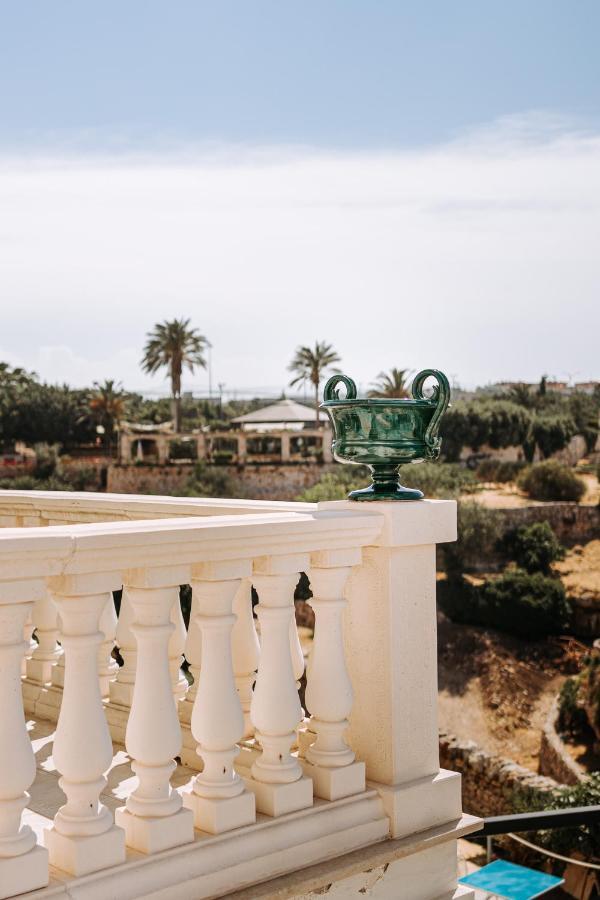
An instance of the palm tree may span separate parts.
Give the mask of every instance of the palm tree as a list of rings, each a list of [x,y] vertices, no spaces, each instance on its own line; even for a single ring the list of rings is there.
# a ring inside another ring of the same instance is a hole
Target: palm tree
[[[115,428],[120,422],[124,416],[125,404],[121,383],[117,384],[114,380],[107,380],[102,384],[94,383],[95,393],[89,401],[89,406],[98,424],[104,428],[104,442],[110,452],[112,448],[112,440]]]
[[[409,397],[408,382],[411,372],[409,369],[402,369],[392,368],[388,373],[381,371],[368,395],[373,398],[402,398]]]
[[[340,357],[330,344],[316,341],[314,349],[307,346],[299,346],[288,368],[295,376],[290,383],[290,387],[309,382],[313,385],[315,393],[315,409],[316,427],[319,427],[319,389],[325,370],[340,361]]]
[[[190,327],[190,319],[176,319],[157,324],[148,335],[141,366],[144,372],[154,374],[162,367],[168,367],[171,382],[173,418],[175,432],[181,431],[181,379],[184,366],[192,373],[197,365],[205,369],[207,365],[204,352],[210,346],[208,340],[195,329]]]

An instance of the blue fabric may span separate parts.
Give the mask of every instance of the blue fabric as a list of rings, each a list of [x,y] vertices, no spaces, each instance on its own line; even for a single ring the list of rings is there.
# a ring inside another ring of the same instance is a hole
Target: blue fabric
[[[543,873],[502,860],[496,860],[477,871],[459,879],[459,883],[483,890],[498,895],[506,900],[531,900],[542,895],[562,883],[563,879]]]

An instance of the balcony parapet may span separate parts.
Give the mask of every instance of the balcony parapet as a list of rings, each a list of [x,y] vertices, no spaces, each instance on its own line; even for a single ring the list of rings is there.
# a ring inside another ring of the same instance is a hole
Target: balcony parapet
[[[403,504],[274,504],[119,497],[98,495],[28,496],[11,491],[0,497],[0,514],[25,522],[85,519],[85,523],[3,528],[0,532],[0,615],[7,624],[0,638],[0,719],[7,724],[0,738],[0,899],[38,888],[40,898],[77,890],[78,896],[161,897],[173,890],[179,897],[216,897],[289,875],[301,866],[325,866],[362,848],[378,844],[408,880],[407,900],[433,900],[456,892],[455,841],[472,824],[461,817],[460,776],[439,770],[436,705],[435,543],[455,539],[455,504],[446,500]],[[41,843],[19,824],[34,775],[23,710],[14,693],[25,655],[24,707],[57,724],[53,753],[67,801],[47,823]],[[301,571],[310,577],[316,625],[306,678],[306,716],[296,690],[305,669],[294,622],[294,589]],[[106,804],[106,770],[115,751],[110,736],[124,747],[135,774],[114,816]],[[192,585],[192,608],[187,634],[179,605],[179,584]],[[198,760],[187,785],[174,777],[179,758]],[[186,654],[194,681],[190,687],[180,679],[181,654]],[[109,652],[115,638],[125,664],[115,673]],[[111,591],[123,589],[118,623],[112,612]],[[259,640],[249,595],[252,585],[258,594]],[[417,836],[435,831],[436,842],[424,843]],[[29,646],[32,625],[41,644]],[[414,880],[422,855],[423,881]]]

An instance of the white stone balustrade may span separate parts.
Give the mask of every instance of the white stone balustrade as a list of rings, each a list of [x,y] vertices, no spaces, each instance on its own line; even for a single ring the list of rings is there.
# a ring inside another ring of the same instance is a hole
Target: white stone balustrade
[[[314,641],[308,665],[306,699],[311,713],[309,731],[317,737],[305,752],[308,765],[303,770],[312,778],[316,795],[330,801],[357,793],[365,789],[365,763],[355,761],[355,755],[348,745],[345,736],[348,728],[353,698],[352,686],[346,666],[342,627],[345,604],[344,589],[352,567],[361,563],[361,549],[325,551],[311,555],[310,583],[313,596],[310,603],[315,612],[315,626]]]
[[[192,733],[198,744],[197,751],[203,761],[203,771],[194,778],[192,789],[184,795],[184,804],[193,811],[196,828],[215,834],[253,823],[255,819],[255,796],[246,790],[243,781],[232,765],[239,749],[237,743],[244,734],[244,718],[234,679],[232,656],[232,632],[235,621],[233,603],[243,579],[247,579],[252,571],[251,561],[226,561],[198,566],[193,572],[192,589],[196,602],[194,606],[195,623],[202,634],[202,661],[191,721]]]
[[[254,684],[260,656],[260,646],[253,615],[252,604],[252,587],[250,578],[242,580],[234,598],[233,609],[235,620],[232,632],[232,654],[235,682],[240,702],[244,720],[244,726],[243,737],[247,739],[254,735],[254,727],[251,720],[250,709]]]
[[[300,572],[308,568],[309,558],[306,554],[264,557],[255,561],[253,582],[260,598],[257,610],[261,633],[261,652],[257,678],[251,705],[251,717],[262,752],[252,766],[252,779],[247,783],[256,796],[257,810],[276,817],[312,805],[313,789],[312,781],[304,776],[297,758],[291,755],[291,749],[296,740],[296,731],[302,720],[303,714],[298,695],[292,648],[292,626],[295,634],[294,611],[294,592]]]
[[[125,578],[128,599],[133,611],[133,623],[130,627],[137,643],[137,668],[131,708],[126,733],[126,748],[132,759],[132,768],[138,779],[138,785],[122,807],[116,811],[116,822],[125,830],[128,846],[146,853],[155,853],[193,840],[193,815],[182,807],[182,797],[171,787],[170,778],[176,766],[174,759],[181,747],[181,734],[174,697],[169,655],[169,646],[176,627],[173,621],[173,608],[180,609],[179,584],[190,576],[187,566],[129,571]]]
[[[121,585],[120,576],[112,573],[100,573],[89,575],[72,575],[50,580],[50,586],[62,623],[61,637],[65,658],[65,671],[63,697],[53,747],[54,762],[61,776],[59,783],[68,800],[55,815],[53,826],[45,831],[45,841],[52,864],[74,875],[82,875],[123,862],[125,858],[125,833],[113,824],[112,814],[100,801],[100,795],[107,783],[105,775],[112,761],[112,744],[102,704],[98,671],[98,649],[104,638],[99,626],[108,593]]]
[[[20,691],[21,664],[27,645],[23,640],[23,629],[32,612],[33,600],[45,596],[45,587],[42,581],[0,582],[0,813],[0,899],[44,887],[49,881],[47,851],[37,845],[35,835],[29,826],[21,824],[21,817],[29,799],[27,791],[34,780],[36,768],[32,747],[27,733]]]
[[[402,900],[456,900],[470,895],[456,886],[456,840],[479,826],[461,813],[459,775],[439,770],[436,707],[435,543],[455,538],[455,503],[438,501],[408,503],[262,504],[253,502],[4,492],[0,499],[2,521],[65,523],[0,530],[0,899],[38,888],[38,896],[117,897],[168,896],[203,898],[222,896],[278,877],[279,888],[304,893],[355,873],[348,862],[357,849],[365,869],[389,863],[386,879]],[[18,690],[29,616],[41,639],[27,663],[22,696],[38,691],[34,715],[52,709],[44,692],[58,702],[60,713],[54,739],[44,731],[67,800],[52,819],[36,799],[35,764]],[[297,687],[304,665],[294,621],[294,591],[300,571],[310,575],[316,626],[308,663],[306,705],[310,715],[302,759],[296,749],[302,714]],[[47,822],[44,840],[59,879],[48,888],[48,854],[22,820]],[[125,663],[116,674],[111,654],[116,627],[111,594],[125,582],[115,640]],[[188,634],[183,634],[178,585],[192,584],[192,609]],[[175,766],[184,731],[186,752],[196,750],[198,775]],[[182,700],[180,666],[183,646],[195,684]],[[251,607],[251,584],[258,590],[259,644]],[[127,768],[124,741],[135,776],[117,783],[115,772]],[[107,807],[110,789],[123,805],[113,818]],[[107,787],[106,773],[118,750],[118,764]],[[64,654],[59,673],[58,612]],[[107,722],[121,747],[112,748]]]

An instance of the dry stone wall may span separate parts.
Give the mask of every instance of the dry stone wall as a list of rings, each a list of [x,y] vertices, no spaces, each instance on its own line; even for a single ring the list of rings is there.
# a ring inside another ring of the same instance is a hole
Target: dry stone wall
[[[462,741],[451,735],[441,733],[440,738],[440,763],[443,768],[462,773],[463,807],[465,812],[482,817],[508,814],[538,807],[551,801],[553,792],[562,785],[550,777],[538,775],[510,760],[487,753],[471,741]]]

